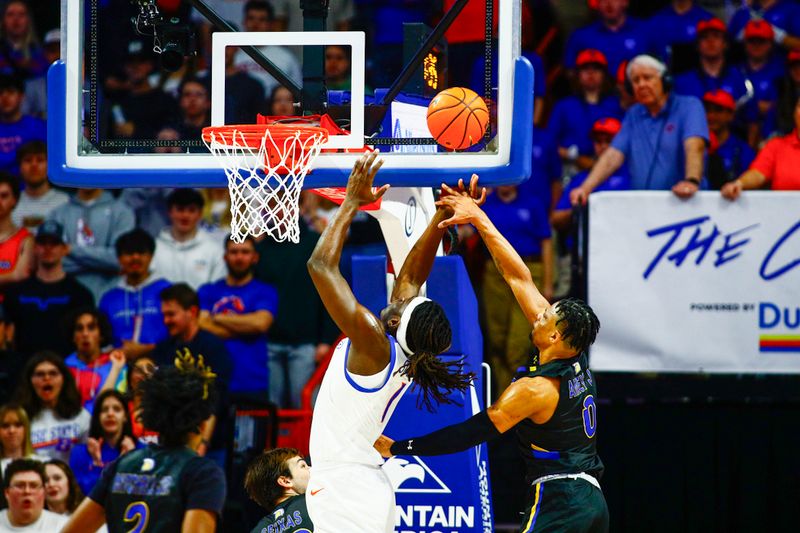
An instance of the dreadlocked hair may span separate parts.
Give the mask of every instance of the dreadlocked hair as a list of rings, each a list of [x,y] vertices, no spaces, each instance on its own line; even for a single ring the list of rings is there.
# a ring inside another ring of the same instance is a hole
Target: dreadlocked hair
[[[213,383],[202,370],[193,368],[161,367],[147,380],[140,385],[142,393],[141,406],[141,416],[144,427],[158,433],[160,443],[167,447],[179,447],[185,445],[191,432],[199,432],[201,423],[214,414],[217,401],[217,394]]]
[[[566,298],[558,302],[557,309],[558,318],[556,322],[565,341],[580,353],[586,350],[595,340],[600,327],[600,322],[592,309],[585,301],[575,298]]]
[[[434,404],[458,404],[448,396],[454,391],[465,392],[475,376],[473,372],[463,373],[464,358],[446,363],[437,356],[450,347],[452,339],[451,327],[442,307],[437,302],[429,301],[419,305],[410,315],[406,336],[406,343],[411,353],[400,370],[403,375],[413,379],[412,387],[419,388],[422,393],[417,401],[417,407],[425,406],[429,412],[434,412]]]

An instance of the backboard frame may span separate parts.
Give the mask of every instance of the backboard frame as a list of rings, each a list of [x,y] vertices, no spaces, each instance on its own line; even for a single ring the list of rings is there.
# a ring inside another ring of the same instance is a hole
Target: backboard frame
[[[67,9],[62,20],[63,60],[56,62],[48,73],[49,118],[48,122],[49,170],[52,181],[59,185],[75,187],[138,187],[167,186],[224,187],[228,182],[225,173],[211,154],[101,154],[88,151],[83,140],[83,120],[79,104],[83,96],[83,19],[85,2],[81,0],[65,0]],[[385,164],[376,178],[376,183],[390,183],[396,186],[432,186],[444,181],[452,183],[475,172],[486,185],[522,182],[530,176],[533,114],[533,70],[529,62],[520,55],[519,3],[514,0],[498,0],[498,108],[496,151],[428,154],[383,153]],[[344,186],[358,154],[334,153],[321,155],[314,164],[314,171],[307,176],[305,188]],[[343,41],[358,42],[353,35],[361,32],[324,32],[323,40],[329,44],[339,44]],[[236,42],[244,33],[229,35],[215,33],[213,53],[225,42]],[[312,39],[317,39],[317,32],[297,32]],[[352,48],[355,57],[358,45]]]

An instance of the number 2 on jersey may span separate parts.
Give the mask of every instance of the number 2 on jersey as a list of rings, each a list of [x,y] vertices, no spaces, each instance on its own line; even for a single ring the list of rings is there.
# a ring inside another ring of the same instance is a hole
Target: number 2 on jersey
[[[588,395],[583,402],[583,421],[585,434],[589,438],[593,438],[596,432],[596,426],[597,422],[596,415],[596,408],[594,399],[592,395]]]
[[[126,523],[135,521],[135,523],[128,533],[142,533],[145,531],[149,521],[149,508],[146,502],[138,501],[130,504],[126,509],[123,518]]]

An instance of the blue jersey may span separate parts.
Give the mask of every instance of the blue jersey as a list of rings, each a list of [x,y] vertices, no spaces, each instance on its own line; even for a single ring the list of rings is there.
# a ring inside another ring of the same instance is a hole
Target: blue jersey
[[[163,279],[150,279],[137,287],[131,287],[123,281],[116,287],[109,290],[101,297],[99,309],[107,315],[111,324],[113,332],[113,342],[115,346],[120,347],[124,341],[134,341],[144,344],[155,344],[167,338],[168,334],[163,322],[163,317],[161,310],[160,292],[171,284]]]
[[[675,80],[675,93],[687,96],[694,96],[701,100],[707,92],[719,90],[723,90],[731,94],[735,100],[739,100],[747,91],[744,75],[740,69],[733,67],[725,67],[719,77],[713,77],[698,69],[694,69],[678,76]]]
[[[767,63],[757,70],[751,69],[746,62],[738,67],[753,84],[754,95],[752,100],[775,102],[778,97],[778,87],[782,79],[786,74],[786,69],[784,59],[774,54]]]
[[[728,181],[738,178],[743,172],[747,170],[754,159],[756,155],[754,151],[746,142],[735,135],[731,134],[726,141],[717,148],[716,153],[722,160]]]
[[[550,238],[551,234],[547,210],[543,207],[538,199],[518,187],[516,198],[508,203],[502,202],[495,193],[489,195],[483,207],[484,211],[499,231],[509,242],[520,256],[533,256],[542,254],[541,241]]]
[[[548,123],[548,131],[558,147],[568,148],[573,145],[578,146],[580,153],[588,155],[593,153],[593,146],[590,136],[592,127],[597,120],[610,117],[622,120],[624,113],[617,98],[610,96],[605,97],[595,104],[586,101],[578,96],[568,96],[558,101],[555,105]]]
[[[733,37],[737,38],[742,32],[747,23],[752,19],[754,14],[758,15],[771,24],[786,31],[791,35],[797,36],[800,35],[800,7],[795,2],[788,0],[780,0],[770,8],[765,10],[755,10],[748,7],[743,7],[738,10],[731,19],[728,26],[728,30]]]
[[[552,185],[561,179],[562,168],[556,145],[549,134],[544,130],[534,127],[533,132],[532,160],[531,177],[519,186],[520,191],[539,200],[543,209],[549,212],[552,199]]]
[[[46,141],[46,125],[44,120],[27,115],[23,115],[17,122],[11,123],[0,123],[0,170],[12,173],[16,176],[20,175],[16,157],[17,151],[19,147],[32,140]]]
[[[214,315],[221,314],[246,314],[258,311],[268,311],[274,317],[277,311],[278,301],[277,291],[273,286],[254,279],[242,286],[231,286],[223,279],[216,282],[203,285],[198,292],[201,309]],[[233,360],[233,369],[230,387],[231,392],[247,392],[264,391],[268,388],[267,352],[267,334],[234,337],[226,340],[225,345]]]
[[[693,46],[696,40],[696,27],[699,22],[711,19],[713,15],[704,9],[693,5],[685,14],[677,14],[672,5],[668,5],[654,14],[648,21],[653,42],[654,51],[663,58],[670,57],[672,46],[678,44],[689,45]]]
[[[570,68],[574,67],[578,54],[584,49],[596,49],[602,52],[607,58],[609,72],[615,73],[622,61],[631,59],[637,55],[648,53],[652,50],[652,43],[648,24],[642,20],[627,16],[626,22],[616,31],[609,30],[600,20],[574,31],[567,42],[565,57],[565,65]]]

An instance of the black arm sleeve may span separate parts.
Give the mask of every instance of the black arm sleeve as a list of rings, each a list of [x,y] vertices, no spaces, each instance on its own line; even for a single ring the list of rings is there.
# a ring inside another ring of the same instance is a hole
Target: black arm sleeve
[[[451,454],[463,451],[501,435],[488,416],[488,412],[484,410],[463,422],[446,427],[424,436],[394,442],[389,450],[394,455],[412,455],[425,456]]]

